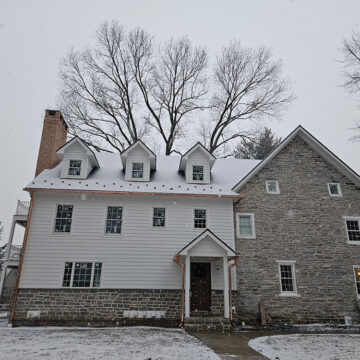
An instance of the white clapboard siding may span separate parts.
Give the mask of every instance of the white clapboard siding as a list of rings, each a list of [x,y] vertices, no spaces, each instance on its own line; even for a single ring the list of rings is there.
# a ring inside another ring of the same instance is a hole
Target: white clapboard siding
[[[66,148],[63,159],[61,167],[61,178],[73,178],[86,179],[92,169],[88,156],[85,149],[81,145],[76,142],[71,144]],[[73,176],[69,175],[69,170],[70,160],[81,160],[81,172],[80,176]]]
[[[204,230],[194,228],[194,208],[207,209],[207,227],[234,249],[233,220],[233,208],[231,199],[222,199],[142,196],[128,195],[57,193],[35,193],[35,199],[20,285],[23,288],[61,288],[64,266],[65,261],[99,261],[103,263],[102,288],[124,288],[179,289],[181,285],[181,269],[173,260],[173,256]],[[61,234],[53,232],[57,204],[73,204],[73,220],[70,234]],[[108,205],[123,206],[123,225],[121,234],[105,234],[105,219]],[[166,228],[152,228],[153,207],[166,207]],[[223,289],[223,276],[221,260],[212,264],[212,281],[213,289]]]
[[[148,153],[143,149],[139,146],[129,151],[129,152],[127,156],[126,167],[125,175],[125,179],[129,181],[149,181],[150,177],[150,161]],[[135,162],[140,162],[144,164],[143,173],[144,177],[141,179],[133,179],[132,176],[132,163]]]
[[[186,181],[189,183],[198,183],[209,184],[210,182],[210,165],[208,156],[207,156],[202,150],[198,149],[191,153],[187,161],[186,166]],[[199,165],[204,167],[204,180],[202,181],[194,181],[193,178],[193,165]]]

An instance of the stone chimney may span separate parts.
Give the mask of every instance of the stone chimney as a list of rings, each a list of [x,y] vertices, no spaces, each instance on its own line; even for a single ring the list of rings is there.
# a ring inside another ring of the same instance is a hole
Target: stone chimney
[[[68,127],[61,114],[59,110],[45,110],[45,116],[43,126],[41,141],[39,150],[37,163],[35,177],[45,169],[50,169],[59,163],[60,157],[56,154],[56,150],[65,144],[67,139],[67,131]]]

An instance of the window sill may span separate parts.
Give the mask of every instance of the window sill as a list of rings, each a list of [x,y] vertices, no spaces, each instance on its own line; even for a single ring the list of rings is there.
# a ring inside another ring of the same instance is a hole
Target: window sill
[[[348,244],[353,245],[360,245],[360,241],[354,241],[348,240]]]
[[[279,297],[300,297],[300,295],[296,293],[283,293],[279,294]]]

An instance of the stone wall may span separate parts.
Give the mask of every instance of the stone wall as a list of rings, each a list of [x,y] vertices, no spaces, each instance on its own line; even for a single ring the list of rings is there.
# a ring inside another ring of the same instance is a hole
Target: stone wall
[[[181,290],[158,290],[136,289],[19,289],[19,292],[14,321],[15,325],[92,325],[96,326],[103,325],[150,325],[177,326],[180,320],[181,306]],[[123,311],[127,310],[134,311],[166,311],[166,317],[162,319],[146,318],[123,318]],[[40,311],[40,319],[27,319],[27,311]]]
[[[334,321],[343,323],[345,315],[352,316],[354,322],[360,321],[353,269],[353,265],[360,265],[360,245],[348,244],[343,216],[360,216],[360,189],[312,150],[300,137],[296,137],[273,159],[238,192],[246,197],[234,206],[234,212],[254,213],[255,221],[256,239],[235,238],[236,250],[240,255],[237,270],[238,294],[236,301],[237,305],[238,321],[258,322],[260,318],[259,309],[259,300],[264,299],[266,310],[272,321],[305,323]],[[280,297],[280,284],[277,260],[296,260],[295,267],[298,297]],[[279,180],[280,195],[266,194],[265,180]],[[329,197],[327,182],[340,182],[343,197]]]

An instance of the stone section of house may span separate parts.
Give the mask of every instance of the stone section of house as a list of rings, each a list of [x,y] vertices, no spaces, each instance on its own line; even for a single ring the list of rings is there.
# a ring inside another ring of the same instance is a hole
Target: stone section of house
[[[51,169],[61,161],[60,157],[56,154],[56,150],[65,144],[67,139],[67,130],[68,128],[60,112],[61,111],[50,110],[46,110],[44,119],[43,128],[37,163],[35,177],[45,169]]]
[[[360,314],[354,280],[353,265],[360,265],[360,245],[348,244],[345,222],[342,216],[360,216],[360,189],[323,159],[305,142],[298,135],[247,183],[238,191],[246,197],[234,205],[234,216],[239,212],[255,214],[256,239],[235,238],[236,250],[240,256],[237,269],[238,296],[235,300],[238,321],[258,322],[260,318],[259,307],[260,299],[264,300],[267,313],[273,322],[344,322],[344,316],[351,316],[354,322],[360,322]],[[280,282],[277,260],[295,260],[296,281],[298,297],[280,297]],[[265,180],[279,180],[280,195],[267,194],[265,184]],[[330,197],[327,186],[328,182],[339,182],[343,193],[342,197]]]
[[[14,323],[16,326],[29,325],[75,325],[79,326],[86,325],[94,326],[107,325],[121,326],[126,325],[156,325],[176,327],[180,323],[181,301],[181,290],[158,290],[136,289],[76,289],[19,289],[17,304]],[[144,316],[140,318],[130,318],[124,317],[124,311],[166,311],[166,318],[148,318]],[[31,319],[28,318],[28,311],[40,311],[40,317]]]

